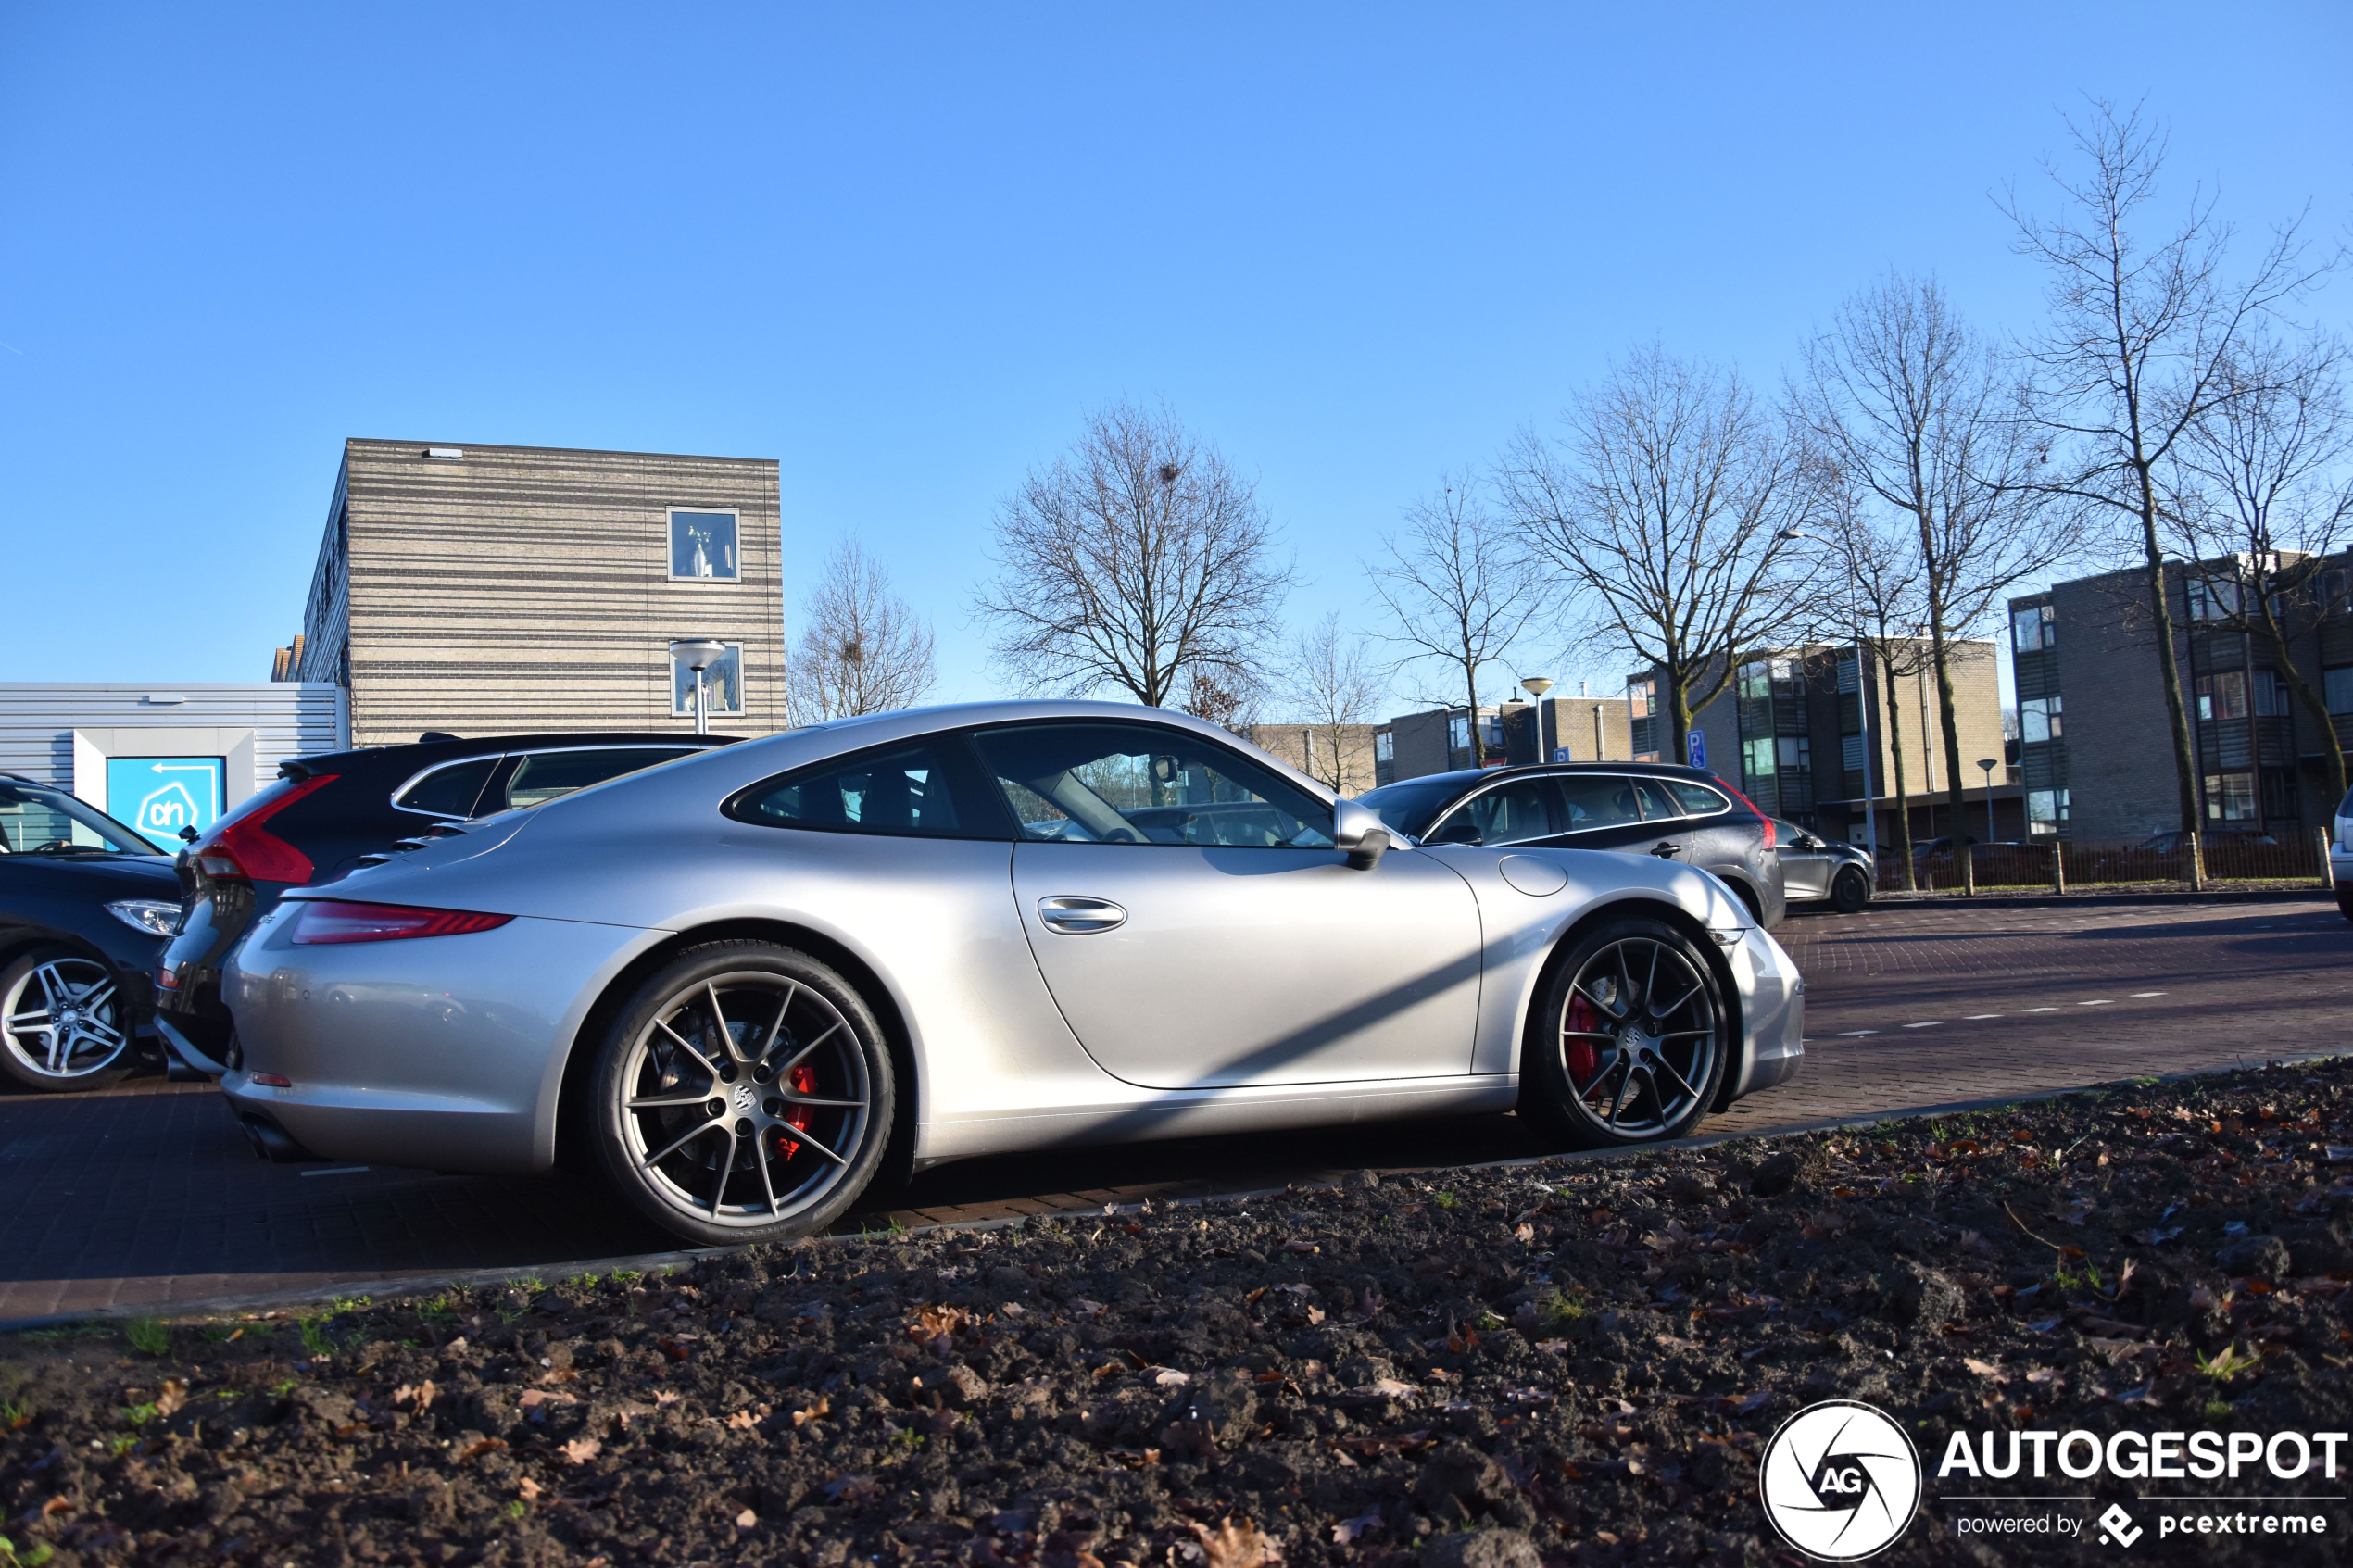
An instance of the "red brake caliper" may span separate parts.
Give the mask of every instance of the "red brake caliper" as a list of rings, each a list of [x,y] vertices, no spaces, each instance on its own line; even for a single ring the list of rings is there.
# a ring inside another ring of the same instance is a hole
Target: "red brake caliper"
[[[1572,1089],[1579,1093],[1590,1084],[1598,1069],[1598,1052],[1594,1042],[1589,1038],[1577,1037],[1566,1041],[1566,1061],[1570,1077]],[[1564,1028],[1568,1031],[1599,1031],[1603,1024],[1597,1009],[1580,993],[1573,995],[1566,1013]]]
[[[817,1084],[813,1067],[804,1064],[792,1070],[787,1078],[788,1085],[794,1092],[804,1095],[815,1095]],[[813,1113],[813,1108],[803,1105],[795,1105],[784,1120],[795,1130],[806,1131]],[[782,1157],[788,1160],[798,1153],[799,1143],[778,1132]]]

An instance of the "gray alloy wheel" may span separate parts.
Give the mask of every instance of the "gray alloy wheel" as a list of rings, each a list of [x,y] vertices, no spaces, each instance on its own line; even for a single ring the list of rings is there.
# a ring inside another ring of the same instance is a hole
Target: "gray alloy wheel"
[[[1727,1070],[1732,1035],[1713,968],[1696,945],[1674,928],[1652,920],[1628,919],[1611,922],[1581,938],[1555,970],[1523,1053],[1522,1109],[1574,1148],[1608,1148],[1680,1137],[1692,1132],[1706,1113]]]
[[[764,943],[733,942],[691,948],[647,980],[608,1034],[598,1060],[595,1091],[600,1160],[609,1181],[648,1218],[690,1241],[725,1246],[807,1234],[837,1219],[871,1182],[891,1128],[896,1090],[889,1054],[872,1010],[839,974],[802,954]]]
[[[127,1075],[130,1032],[116,977],[107,965],[93,960],[53,949],[25,954],[0,970],[0,1068],[19,1085],[41,1092],[67,1092],[107,1086]]]
[[[1829,903],[1831,909],[1838,914],[1852,914],[1861,911],[1869,902],[1870,889],[1863,872],[1854,865],[1841,870],[1833,879],[1830,894]]]

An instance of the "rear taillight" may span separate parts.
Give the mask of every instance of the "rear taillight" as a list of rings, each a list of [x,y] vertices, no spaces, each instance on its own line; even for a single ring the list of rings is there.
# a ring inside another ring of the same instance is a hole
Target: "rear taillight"
[[[316,871],[308,856],[267,830],[265,823],[291,806],[340,776],[325,773],[303,779],[255,809],[219,823],[193,844],[189,852],[207,876],[216,881],[237,883],[266,881],[302,884],[309,882]]]
[[[1773,819],[1761,811],[1744,796],[1727,783],[1723,783],[1723,787],[1730,793],[1759,818],[1763,830],[1763,849],[1775,849],[1777,842],[1777,835]]]
[[[515,917],[507,915],[347,901],[301,900],[291,939],[295,945],[333,945],[396,940],[476,933],[502,927]]]

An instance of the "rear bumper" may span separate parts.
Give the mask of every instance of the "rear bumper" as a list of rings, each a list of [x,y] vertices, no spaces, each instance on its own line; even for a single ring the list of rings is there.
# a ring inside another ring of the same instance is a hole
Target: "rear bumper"
[[[585,1010],[624,952],[650,935],[633,928],[524,917],[495,930],[454,936],[334,946],[295,946],[289,940],[291,900],[256,922],[223,971],[223,992],[237,1022],[238,1063],[221,1076],[221,1089],[239,1116],[260,1115],[308,1151],[323,1158],[474,1173],[511,1173],[545,1169],[553,1159],[557,1104],[566,1053]],[[256,1082],[256,1073],[290,1080],[286,1086]]]

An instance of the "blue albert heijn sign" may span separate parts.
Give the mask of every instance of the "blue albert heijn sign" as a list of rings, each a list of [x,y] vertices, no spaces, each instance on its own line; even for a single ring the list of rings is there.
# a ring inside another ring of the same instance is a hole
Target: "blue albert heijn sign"
[[[168,853],[183,847],[182,828],[201,834],[220,817],[225,782],[225,759],[218,757],[143,758],[113,757],[107,759],[107,811]]]
[[[1703,729],[1693,728],[1687,732],[1688,764],[1694,769],[1705,770],[1708,767],[1705,736]]]

